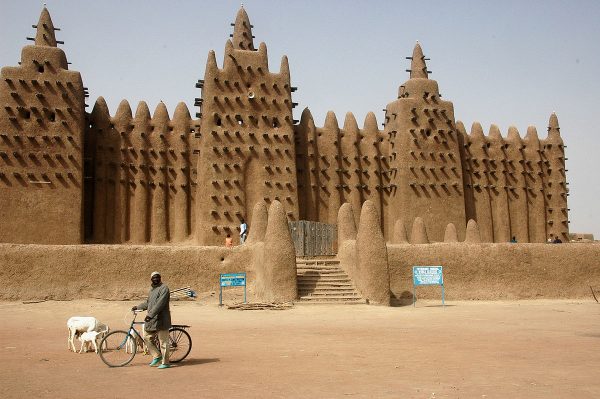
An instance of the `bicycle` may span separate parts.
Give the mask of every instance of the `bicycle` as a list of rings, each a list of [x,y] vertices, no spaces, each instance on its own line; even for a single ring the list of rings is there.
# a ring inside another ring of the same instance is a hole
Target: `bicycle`
[[[134,316],[129,327],[128,331],[120,330],[113,331],[104,337],[100,343],[99,350],[99,355],[102,361],[110,367],[121,367],[130,363],[136,355],[138,347],[137,342],[143,341],[143,337],[135,327],[137,325],[143,325],[145,322],[136,321],[137,314],[142,311],[132,311]],[[177,363],[185,359],[191,351],[192,345],[192,341],[186,329],[191,327],[188,325],[173,325],[169,330],[170,353],[169,360],[173,363]],[[160,348],[157,337],[153,342],[157,348]]]

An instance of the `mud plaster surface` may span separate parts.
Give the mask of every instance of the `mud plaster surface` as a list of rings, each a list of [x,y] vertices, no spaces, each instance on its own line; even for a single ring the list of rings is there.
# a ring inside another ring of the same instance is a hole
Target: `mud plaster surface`
[[[597,348],[600,337],[600,305],[590,301],[450,302],[442,309],[437,301],[421,302],[417,307],[331,306],[300,306],[284,311],[235,311],[218,308],[214,301],[172,304],[174,321],[189,323],[194,346],[188,360],[167,371],[147,368],[148,357],[138,355],[130,366],[117,369],[107,368],[95,354],[75,354],[66,350],[66,319],[73,315],[93,315],[108,323],[114,329],[121,327],[132,302],[87,301],[49,302],[26,305],[14,302],[0,302],[3,321],[0,325],[0,355],[3,365],[0,381],[4,398],[36,397],[41,398],[101,398],[146,396],[152,393],[155,397],[304,398],[551,398],[597,398],[600,394],[597,369],[600,359]]]

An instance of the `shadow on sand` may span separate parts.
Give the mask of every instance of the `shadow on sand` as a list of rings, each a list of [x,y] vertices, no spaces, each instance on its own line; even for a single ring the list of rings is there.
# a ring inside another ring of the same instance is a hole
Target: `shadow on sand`
[[[202,364],[218,362],[221,360],[218,358],[189,358],[184,360],[177,364],[179,366],[186,366]]]

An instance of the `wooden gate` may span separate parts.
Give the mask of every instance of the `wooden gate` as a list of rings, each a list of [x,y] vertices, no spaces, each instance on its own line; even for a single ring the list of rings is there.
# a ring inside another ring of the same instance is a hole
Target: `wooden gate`
[[[291,235],[294,242],[296,252],[296,256],[308,256],[337,255],[337,225],[310,221],[293,221],[289,223]]]

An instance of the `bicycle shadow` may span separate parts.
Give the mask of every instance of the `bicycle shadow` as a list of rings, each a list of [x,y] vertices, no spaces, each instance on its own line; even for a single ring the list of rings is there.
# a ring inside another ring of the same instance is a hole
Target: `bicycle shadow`
[[[182,362],[177,365],[180,366],[196,365],[209,363],[220,362],[220,358],[187,358],[182,361]]]

